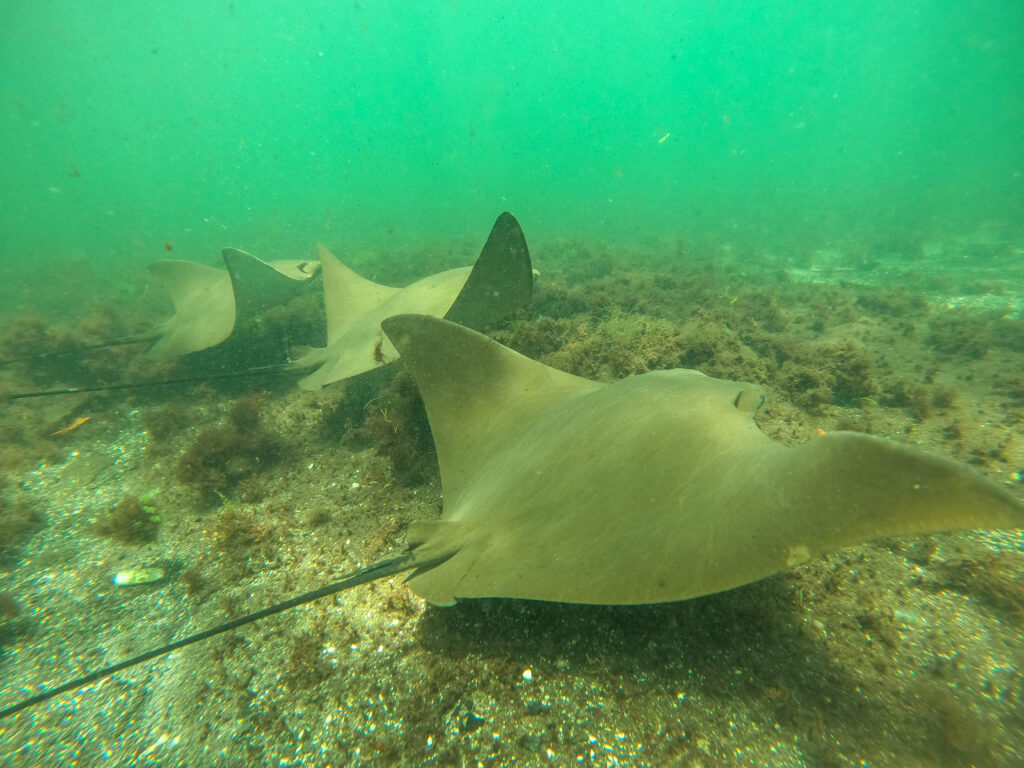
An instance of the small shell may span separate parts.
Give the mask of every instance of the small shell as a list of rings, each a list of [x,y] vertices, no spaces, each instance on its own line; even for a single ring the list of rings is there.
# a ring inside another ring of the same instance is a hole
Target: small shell
[[[163,569],[155,567],[148,568],[130,569],[117,572],[114,577],[113,583],[118,586],[128,586],[152,583],[164,578],[165,574]]]

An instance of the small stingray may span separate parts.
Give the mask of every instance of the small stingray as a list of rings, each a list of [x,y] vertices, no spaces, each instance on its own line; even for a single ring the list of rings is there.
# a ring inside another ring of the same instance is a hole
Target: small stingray
[[[770,576],[816,556],[874,538],[958,529],[1019,527],[1024,525],[1024,506],[1011,493],[966,466],[901,443],[852,432],[831,432],[796,448],[776,444],[757,427],[752,417],[764,398],[755,385],[711,378],[693,370],[658,371],[604,384],[566,374],[522,356],[477,333],[443,320],[406,316],[387,319],[383,325],[415,379],[425,403],[438,454],[444,497],[443,519],[410,526],[411,566],[423,565],[409,577],[410,588],[434,604],[448,605],[458,598],[498,597],[599,604],[635,604],[682,600],[725,590]]]
[[[282,304],[307,289],[320,267],[315,261],[290,260],[266,262],[237,249],[228,248],[222,252],[227,271],[183,260],[162,260],[149,265],[150,270],[162,281],[170,294],[175,308],[175,314],[157,329],[155,341],[146,353],[151,358],[172,358],[213,347],[225,341],[235,329],[237,319],[253,317],[271,307]]]
[[[445,317],[472,328],[478,328],[511,315],[515,310],[528,304],[532,295],[532,271],[528,249],[521,228],[513,215],[505,211],[498,217],[475,265],[450,270],[424,278],[402,289],[374,283],[345,266],[321,244],[320,251],[327,321],[327,348],[297,348],[294,366],[303,368],[319,365],[318,369],[299,381],[299,386],[310,391],[397,360],[398,354],[381,329],[381,321],[392,315],[408,313]]]

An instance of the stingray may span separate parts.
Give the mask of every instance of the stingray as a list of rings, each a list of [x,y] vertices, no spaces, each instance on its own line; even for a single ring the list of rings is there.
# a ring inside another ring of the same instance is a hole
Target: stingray
[[[444,496],[444,513],[440,521],[414,523],[408,533],[413,574],[408,586],[434,604],[449,605],[459,598],[498,597],[599,604],[639,604],[681,600],[718,592],[759,580],[828,552],[876,538],[960,529],[1021,527],[1024,523],[1024,506],[1013,494],[966,466],[898,442],[854,432],[832,432],[793,448],[776,443],[761,431],[752,418],[765,397],[756,385],[717,379],[686,369],[652,372],[605,384],[569,375],[522,356],[477,333],[445,321],[396,316],[383,324],[420,388],[434,436]]]
[[[162,260],[149,265],[151,272],[158,277],[170,293],[175,309],[174,315],[159,326],[154,335],[155,340],[147,351],[148,356],[154,358],[172,358],[203,350],[221,344],[231,336],[239,320],[252,318],[269,308],[280,305],[305,291],[320,268],[315,261],[287,260],[265,262],[240,250],[227,248],[222,253],[227,270],[181,260]]]
[[[399,353],[381,330],[381,322],[391,315],[411,313],[447,318],[469,327],[481,329],[488,324],[506,318],[528,303],[532,295],[532,268],[524,235],[514,216],[506,211],[498,217],[474,267],[453,269],[424,278],[404,288],[385,286],[362,277],[335,258],[324,246],[320,245],[319,258],[322,267],[327,328],[327,347],[315,349],[301,347],[295,349],[294,364],[297,368],[319,367],[299,381],[300,388],[315,390],[334,382],[357,375],[394,361]]]
[[[853,432],[830,432],[797,447],[782,446],[763,433],[753,419],[765,396],[757,385],[712,378],[688,369],[652,372],[605,384],[573,376],[528,359],[478,333],[443,319],[421,316],[387,318],[382,325],[418,385],[427,410],[440,466],[444,508],[440,520],[413,522],[408,531],[409,551],[349,574],[337,582],[151,650],[1,709],[0,718],[147,660],[307,602],[411,569],[407,586],[432,603],[445,606],[466,598],[510,598],[596,604],[640,604],[682,600],[727,590],[771,576],[821,554],[881,537],[978,528],[1012,528],[1024,525],[1024,506],[1011,492],[964,465],[899,442]]]
[[[0,365],[74,355],[116,346],[148,344],[145,355],[153,359],[173,358],[216,347],[221,370],[207,370],[201,375],[151,381],[121,382],[2,394],[0,400],[31,398],[188,383],[218,378],[284,373],[283,353],[275,356],[274,345],[259,323],[265,312],[309,291],[319,273],[319,263],[308,260],[281,260],[266,262],[237,249],[229,248],[222,252],[226,270],[180,260],[165,260],[150,264],[149,268],[167,288],[175,307],[175,314],[152,331],[79,347],[0,361]],[[231,338],[233,359],[221,345]],[[253,338],[255,329],[260,332],[259,338]],[[243,367],[238,366],[239,360],[247,364]]]

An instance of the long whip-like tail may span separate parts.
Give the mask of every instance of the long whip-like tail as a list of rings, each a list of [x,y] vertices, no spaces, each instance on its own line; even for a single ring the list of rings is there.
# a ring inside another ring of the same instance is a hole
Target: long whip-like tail
[[[371,565],[348,574],[334,583],[297,596],[260,610],[231,620],[208,629],[150,650],[121,662],[92,672],[0,710],[0,719],[10,716],[62,694],[110,676],[120,671],[174,651],[300,605],[373,581],[388,577],[413,568],[425,568],[434,566],[451,557],[451,552],[426,563],[416,558],[415,553],[411,552],[400,556],[379,561]]]

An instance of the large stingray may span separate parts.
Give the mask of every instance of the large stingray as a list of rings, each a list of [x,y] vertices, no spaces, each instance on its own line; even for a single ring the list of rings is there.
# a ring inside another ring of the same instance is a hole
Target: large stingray
[[[381,321],[394,314],[412,313],[447,317],[469,327],[478,328],[507,316],[528,303],[532,294],[532,270],[525,238],[515,217],[506,211],[498,217],[475,265],[450,270],[424,278],[402,289],[379,284],[362,277],[344,265],[321,244],[319,259],[322,267],[327,321],[327,347],[318,349],[300,348],[293,363],[298,367],[320,367],[299,381],[301,388],[315,390],[333,382],[359,374],[395,360],[399,355],[381,329]]]
[[[801,563],[817,555],[878,537],[962,529],[1024,526],[1024,506],[1010,492],[963,465],[897,442],[852,432],[831,432],[796,448],[779,445],[759,430],[752,417],[764,398],[755,385],[716,379],[685,369],[649,373],[606,384],[575,377],[526,358],[477,333],[443,320],[405,315],[385,320],[384,327],[416,380],[425,403],[438,454],[444,497],[443,519],[410,527],[411,554],[405,566],[423,564],[410,578],[411,589],[435,604],[452,604],[456,598],[499,597],[600,604],[630,604],[682,600],[746,584]]]
[[[134,665],[307,602],[410,569],[409,586],[432,603],[446,605],[460,598],[498,597],[599,604],[632,604],[680,600],[725,590],[769,576],[823,553],[878,537],[960,529],[1024,526],[1024,506],[1013,494],[965,466],[900,443],[857,433],[835,432],[793,448],[777,444],[760,431],[752,419],[764,396],[755,385],[715,379],[686,369],[650,373],[604,384],[566,374],[528,359],[471,330],[439,318],[407,315],[385,319],[383,326],[415,378],[425,402],[439,459],[444,497],[443,518],[410,526],[408,553],[364,567],[334,583],[159,647],[0,709],[0,719]]]
[[[286,260],[266,262],[237,249],[229,248],[222,252],[227,270],[220,269],[182,260],[162,260],[149,265],[150,270],[162,281],[170,294],[176,313],[156,330],[156,339],[146,354],[154,358],[171,358],[213,347],[225,341],[235,329],[237,319],[251,317],[271,307],[285,302],[305,290],[320,268],[315,261]]]

